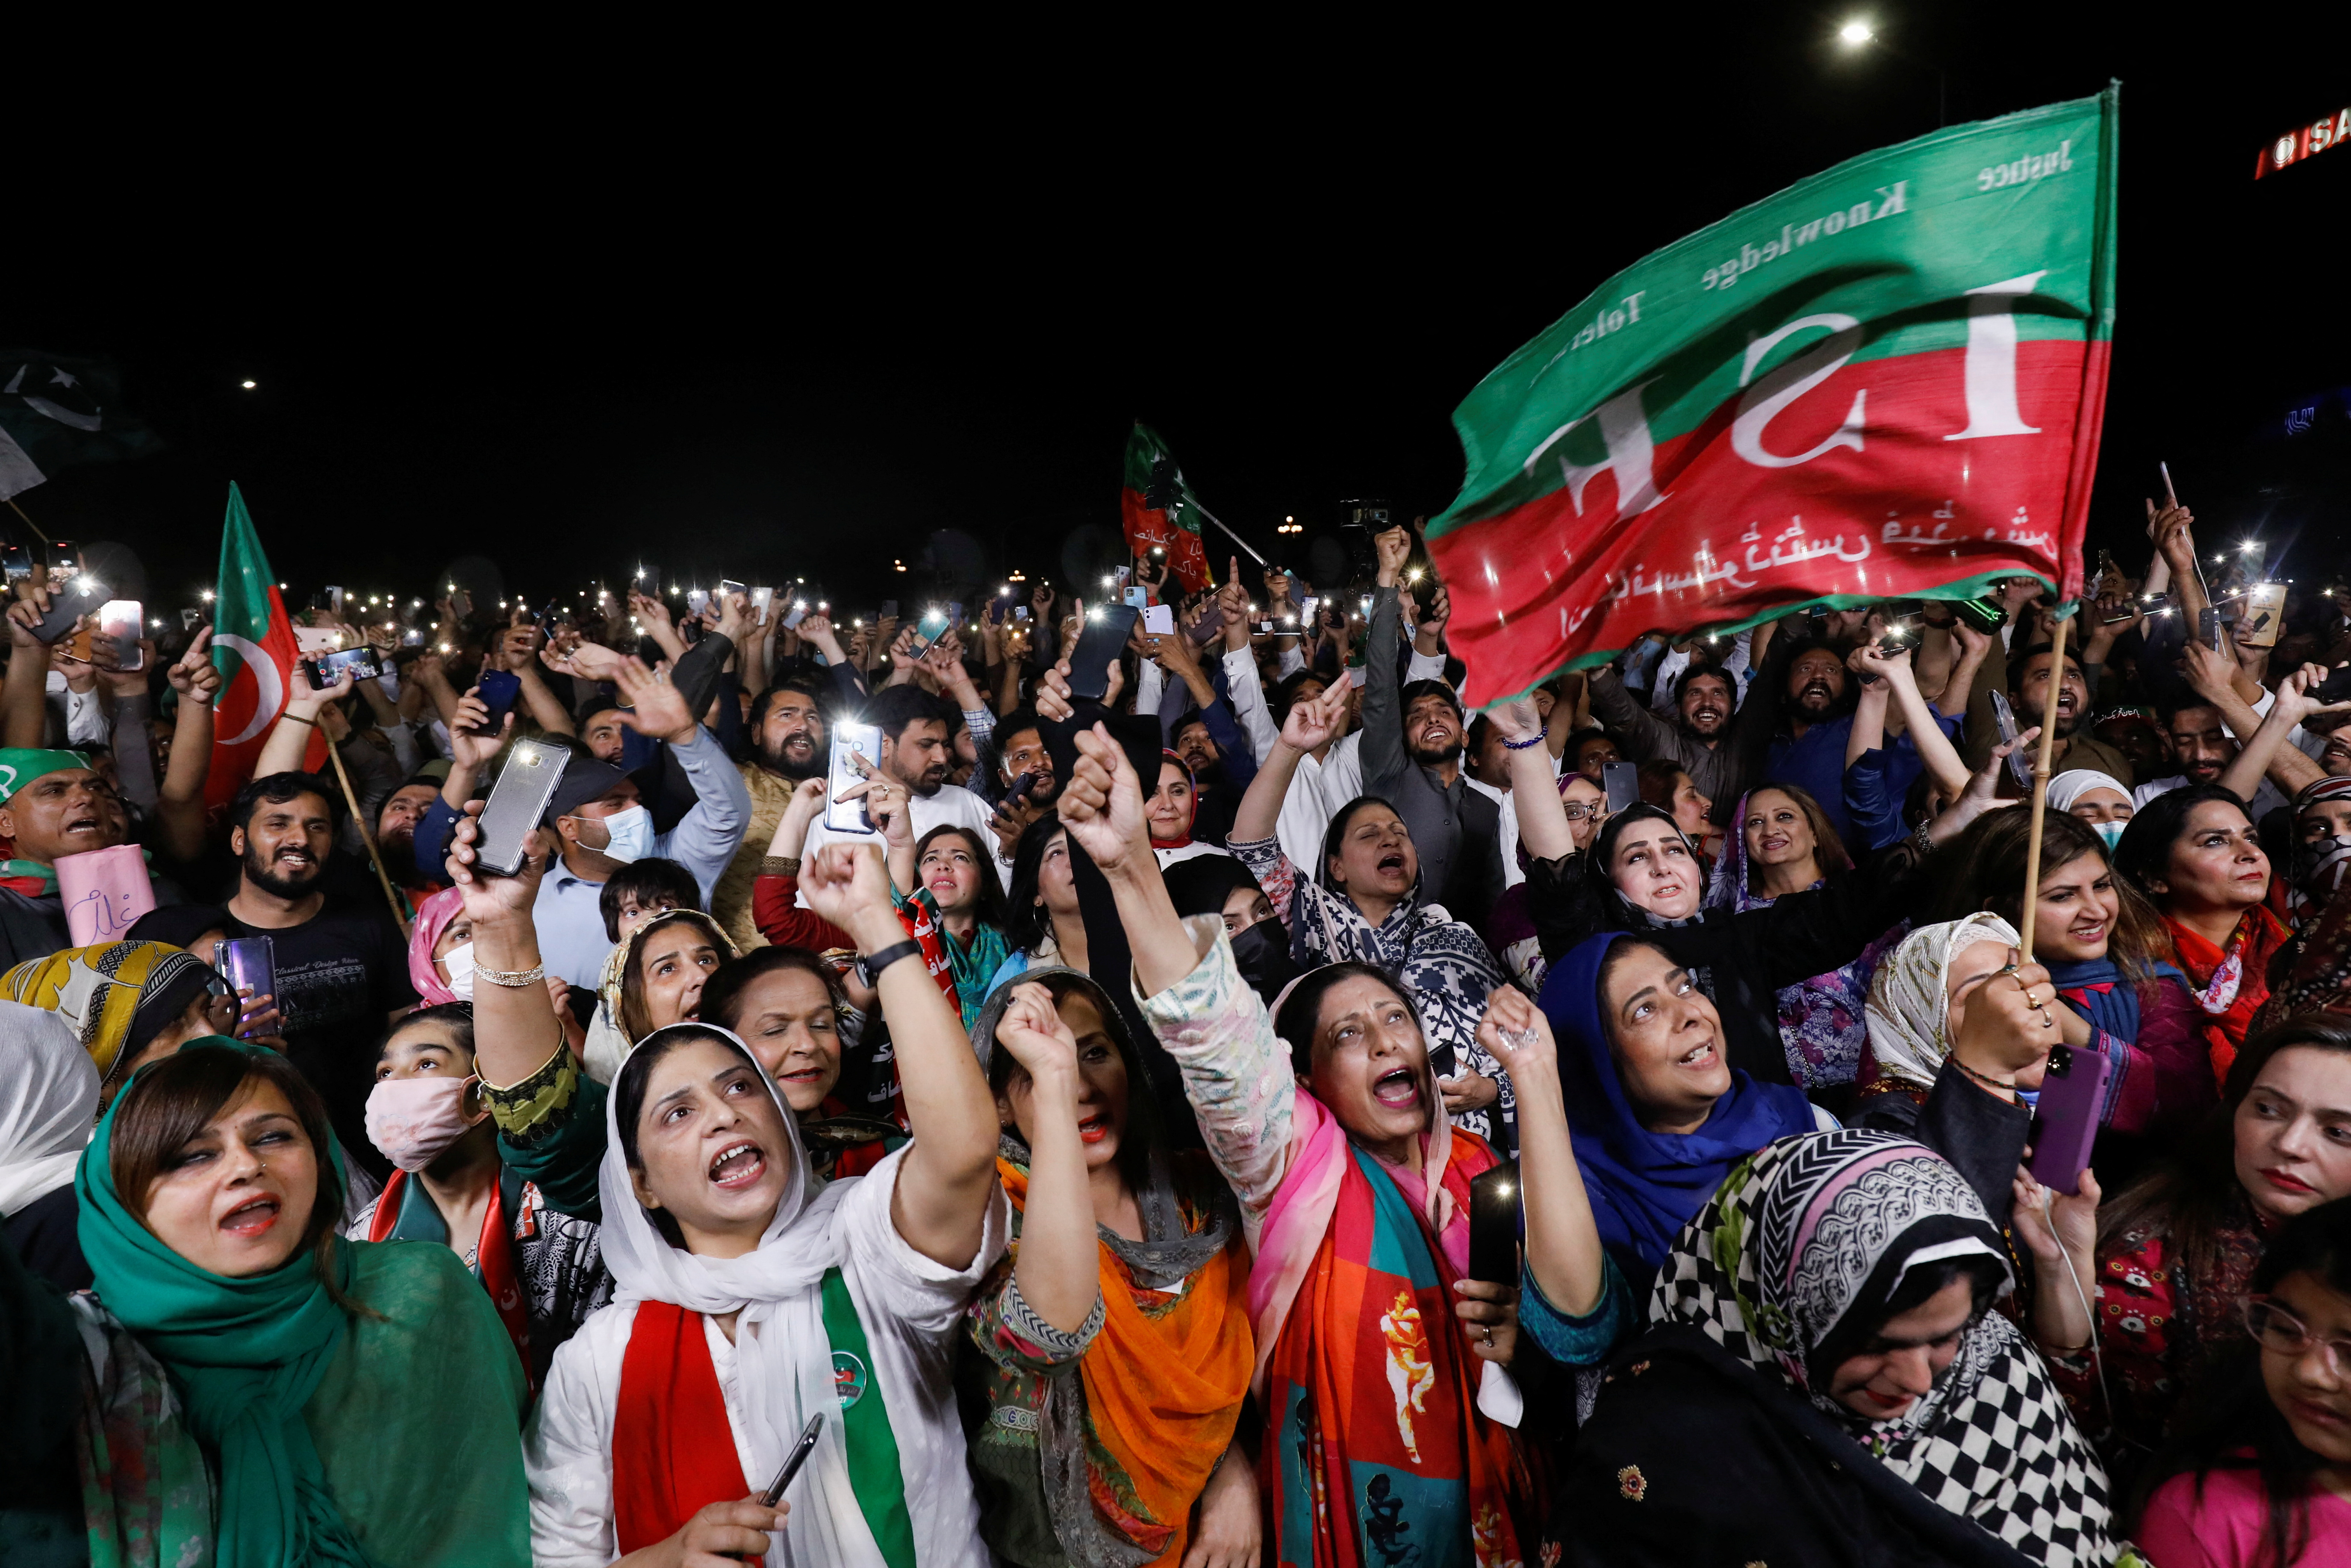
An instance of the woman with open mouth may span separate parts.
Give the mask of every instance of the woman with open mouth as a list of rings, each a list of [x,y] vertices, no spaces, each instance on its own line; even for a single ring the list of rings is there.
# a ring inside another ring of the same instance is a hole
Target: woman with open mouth
[[[2243,1337],[2243,1310],[2266,1249],[2289,1219],[2351,1194],[2351,1023],[2311,1014],[2256,1033],[2235,1058],[2220,1102],[2195,1129],[2130,1185],[2101,1203],[2085,1179],[2089,1201],[2057,1199],[2055,1232],[2021,1204],[2016,1214],[2018,1238],[2033,1250],[2043,1283],[2036,1298],[2033,1332],[2085,1428],[2096,1438],[2123,1489]],[[2090,1327],[2070,1289],[2049,1288],[2070,1270],[2085,1283],[2100,1357],[2093,1361]]]
[[[519,1443],[528,1396],[523,1364],[491,1301],[450,1248],[346,1240],[340,1169],[324,1105],[297,1070],[268,1048],[212,1037],[141,1070],[100,1123],[79,1168],[82,1243],[96,1277],[96,1294],[74,1299],[96,1329],[126,1328],[145,1354],[106,1368],[110,1413],[94,1439],[106,1468],[87,1495],[112,1515],[91,1520],[94,1535],[158,1563],[529,1564],[528,1500]]]
[[[1343,683],[1319,696],[1292,704],[1273,752],[1240,800],[1227,847],[1251,871],[1290,931],[1295,960],[1301,968],[1345,961],[1374,965],[1399,977],[1426,1025],[1447,1112],[1458,1125],[1494,1143],[1507,1154],[1515,1149],[1515,1101],[1505,1071],[1479,1040],[1479,1027],[1489,994],[1507,977],[1478,933],[1427,897],[1409,831],[1390,802],[1366,795],[1343,804],[1328,822],[1319,865],[1305,878],[1282,851],[1275,829],[1297,760],[1342,729],[1351,687]]]
[[[2242,1320],[2251,1338],[2215,1375],[2215,1396],[2202,1415],[2151,1469],[2164,1479],[2153,1490],[2133,1536],[2153,1561],[2239,1568],[2282,1563],[2324,1565],[2343,1561],[2351,1534],[2351,1205],[2333,1203],[2307,1212],[2283,1226],[2253,1277]]]
[[[1677,1239],[1650,1301],[1650,1329],[1617,1353],[1591,1417],[1579,1431],[1552,1515],[1571,1565],[1697,1562],[1980,1563],[2020,1562],[2070,1568],[2112,1563],[2118,1545],[2105,1469],[2076,1427],[2037,1351],[1993,1304],[2013,1283],[2002,1238],[1965,1176],[1934,1151],[1886,1132],[1853,1127],[1781,1140],[1738,1166]]]
[[[976,831],[953,824],[939,824],[914,843],[903,862],[894,841],[888,845],[895,896],[900,905],[915,904],[927,908],[953,969],[960,1009],[967,1030],[975,1028],[989,983],[1010,952],[1006,903],[993,856]]]
[[[471,806],[453,834],[452,877],[464,892],[478,954],[477,1068],[506,1157],[556,1197],[595,1171],[595,1203],[571,1211],[599,1221],[617,1297],[559,1350],[526,1438],[535,1564],[601,1568],[635,1552],[666,1562],[722,1555],[861,1568],[986,1568],[946,1366],[968,1300],[1003,1250],[1007,1212],[995,1177],[993,1106],[958,1018],[899,919],[878,846],[829,844],[802,866],[799,886],[814,913],[853,937],[890,1017],[912,1139],[861,1177],[822,1182],[810,1166],[791,1104],[743,1039],[710,1022],[674,1022],[640,1040],[608,1089],[584,1074],[561,1041],[530,915],[551,844],[534,831],[521,874],[483,879],[470,869],[479,834]],[[759,1500],[811,1417],[821,1416],[815,1448],[780,1506]]]
[[[848,1008],[839,974],[820,955],[798,947],[769,945],[722,965],[704,989],[700,1016],[741,1038],[775,1082],[794,1116],[815,1173],[827,1179],[864,1175],[906,1141],[901,1107],[853,1107],[840,1095]]]
[[[1211,915],[1178,918],[1150,849],[1134,768],[1102,726],[1075,737],[1080,758],[1058,809],[1109,883],[1134,955],[1135,1002],[1179,1070],[1211,1157],[1238,1198],[1251,1249],[1256,1394],[1262,1412],[1269,1562],[1327,1565],[1359,1561],[1362,1541],[1416,1546],[1429,1561],[1531,1561],[1535,1525],[1518,1428],[1522,1396],[1511,1379],[1521,1283],[1566,1317],[1603,1311],[1606,1267],[1576,1173],[1550,1025],[1520,992],[1498,984],[1480,1026],[1488,1051],[1519,1078],[1528,1117],[1521,1138],[1524,1257],[1507,1281],[1468,1279],[1470,1181],[1497,1165],[1491,1147],[1449,1122],[1414,998],[1376,966],[1351,960],[1315,967],[1290,985],[1272,1018],[1238,972],[1221,921]],[[1557,1385],[1535,1392],[1556,1406]]]
[[[1144,1561],[1176,1565],[1196,1550],[1226,1562],[1257,1550],[1259,1495],[1244,1447],[1233,1441],[1254,1362],[1248,1306],[1249,1253],[1231,1192],[1203,1153],[1169,1149],[1146,1071],[1113,997],[1092,979],[1068,969],[1032,970],[989,998],[973,1039],[993,1091],[1001,1134],[997,1172],[1013,1207],[1013,1247],[977,1296],[957,1375],[987,1542],[998,1563],[1014,1564]]]
[[[582,1058],[590,1076],[608,1084],[635,1044],[658,1029],[697,1018],[703,988],[720,966],[737,956],[733,942],[714,918],[695,909],[674,909],[660,915],[631,930],[607,955],[599,987],[599,1004],[589,1029]]]

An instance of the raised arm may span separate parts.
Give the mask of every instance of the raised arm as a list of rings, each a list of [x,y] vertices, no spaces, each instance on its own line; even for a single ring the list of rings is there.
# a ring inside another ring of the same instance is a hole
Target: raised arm
[[[1503,1066],[1516,1089],[1520,1186],[1524,1208],[1524,1270],[1552,1305],[1569,1315],[1586,1318],[1598,1309],[1605,1288],[1605,1257],[1573,1147],[1557,1061],[1557,1048],[1548,1019],[1523,992],[1506,985],[1493,991],[1477,1037]]]
[[[10,747],[38,748],[45,745],[47,730],[47,678],[51,664],[51,649],[33,636],[33,630],[48,610],[51,593],[65,591],[37,586],[18,590],[26,595],[9,605],[6,612],[12,645],[5,684],[0,686],[0,744]]]
[[[200,628],[184,654],[166,674],[178,696],[171,756],[160,787],[156,818],[160,847],[168,856],[185,862],[202,853],[206,841],[204,794],[214,735],[213,704],[222,685],[222,675],[210,658],[211,626]]]
[[[474,1008],[477,1072],[492,1087],[517,1086],[567,1047],[544,975],[532,912],[542,878],[554,856],[558,840],[551,831],[537,827],[526,837],[524,866],[516,877],[486,876],[474,872],[483,801],[467,801],[453,835],[447,868],[474,930],[476,982]],[[528,979],[503,985],[488,977],[494,973]]]
[[[268,777],[277,773],[303,771],[310,737],[318,729],[319,712],[329,703],[350,694],[354,678],[348,669],[340,672],[333,685],[322,692],[313,685],[302,662],[297,661],[290,674],[286,707],[266,739],[256,764],[255,777]]]
[[[1361,757],[1365,789],[1377,794],[1403,777],[1410,763],[1405,745],[1397,664],[1402,614],[1398,584],[1411,541],[1408,530],[1397,527],[1378,535],[1374,541],[1379,564],[1365,656],[1365,675],[1361,706],[1362,725]]]
[[[2329,677],[2333,671],[2322,664],[2304,664],[2280,683],[2269,712],[2248,735],[2244,732],[2240,752],[2219,781],[2249,803],[2265,772],[2289,798],[2326,775],[2318,764],[2288,741],[2294,730],[2313,714],[2336,714],[2351,709],[2351,704],[2320,705],[2307,695]],[[2216,661],[2224,658],[2197,645],[2189,650],[2192,660],[2200,653]]]
[[[1575,852],[1571,829],[1542,740],[1546,732],[1538,726],[1533,700],[1521,698],[1494,705],[1485,711],[1489,721],[1504,737],[1511,779],[1510,801],[1520,827],[1520,843],[1531,859],[1557,860]]]
[[[1073,1335],[1087,1325],[1101,1292],[1101,1265],[1094,1212],[1079,1122],[1078,1047],[1071,1029],[1059,1016],[1050,991],[1040,984],[1018,984],[994,1034],[996,1045],[1008,1051],[1029,1075],[1025,1092],[1032,1103],[1029,1185],[1014,1276],[1021,1299],[1053,1328]]]
[[[1911,665],[1911,655],[1907,651],[1890,658],[1879,653],[1874,644],[1865,644],[1853,655],[1857,666],[1880,675],[1884,686],[1903,715],[1907,736],[1921,760],[1946,795],[1956,798],[1966,790],[1970,775],[1918,689]]]
[[[915,954],[918,961],[893,960],[877,976],[881,1007],[889,1022],[912,1138],[892,1199],[893,1223],[908,1244],[934,1261],[950,1269],[968,1268],[980,1245],[987,1206],[998,1186],[994,1161],[999,1132],[996,1108],[956,1008]],[[882,854],[871,846],[831,842],[804,863],[800,887],[812,910],[854,936],[860,953],[869,956],[908,941],[893,904]]]
[[[1280,815],[1301,758],[1343,731],[1349,695],[1344,681],[1329,687],[1317,697],[1293,703],[1270,752],[1238,801],[1229,840],[1249,843],[1275,837]]]
[[[1867,752],[1882,748],[1885,743],[1886,718],[1891,695],[1881,672],[1862,661],[1864,653],[1876,653],[1876,643],[1864,640],[1847,656],[1847,667],[1859,680],[1859,694],[1847,738],[1843,765],[1849,769]]]

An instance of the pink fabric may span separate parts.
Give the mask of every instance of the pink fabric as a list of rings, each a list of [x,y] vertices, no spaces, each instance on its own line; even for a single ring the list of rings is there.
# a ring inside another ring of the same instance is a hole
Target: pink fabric
[[[2161,1568],[2247,1568],[2268,1560],[2261,1552],[2267,1515],[2266,1498],[2257,1471],[2247,1469],[2215,1469],[2205,1478],[2199,1499],[2193,1473],[2173,1476],[2155,1490],[2133,1537],[2144,1558]],[[2293,1568],[2351,1568],[2351,1500],[2323,1490],[2310,1500],[2306,1544]]]
[[[461,890],[454,886],[437,892],[418,905],[408,951],[408,970],[412,985],[425,1006],[445,1005],[459,1000],[441,978],[434,961],[434,950],[440,937],[463,909]]]
[[[1249,1310],[1257,1342],[1252,1387],[1262,1396],[1268,1363],[1301,1288],[1330,1228],[1350,1149],[1348,1136],[1335,1116],[1301,1084],[1296,1087],[1288,1169],[1267,1210],[1249,1281]],[[1388,1167],[1406,1198],[1429,1219],[1449,1262],[1466,1275],[1468,1242],[1468,1218],[1440,1182],[1450,1155],[1451,1127],[1432,1065],[1424,1070],[1424,1094],[1429,1106],[1439,1108],[1432,1117],[1434,1131],[1424,1135],[1423,1172],[1417,1176]]]

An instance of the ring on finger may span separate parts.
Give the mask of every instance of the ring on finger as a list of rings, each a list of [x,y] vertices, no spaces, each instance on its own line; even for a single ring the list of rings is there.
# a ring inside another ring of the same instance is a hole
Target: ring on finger
[[[2039,1009],[2043,1028],[2054,1028],[2053,1020],[2047,1008],[2044,1006]]]

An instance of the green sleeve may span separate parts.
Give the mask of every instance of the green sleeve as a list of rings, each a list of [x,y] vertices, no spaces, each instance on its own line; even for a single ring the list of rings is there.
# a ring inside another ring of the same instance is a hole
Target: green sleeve
[[[551,1208],[601,1224],[599,1173],[606,1145],[606,1086],[586,1076],[568,1049],[559,1049],[542,1067],[509,1089],[483,1083],[483,1096],[499,1130],[500,1155],[506,1165],[537,1186]]]

